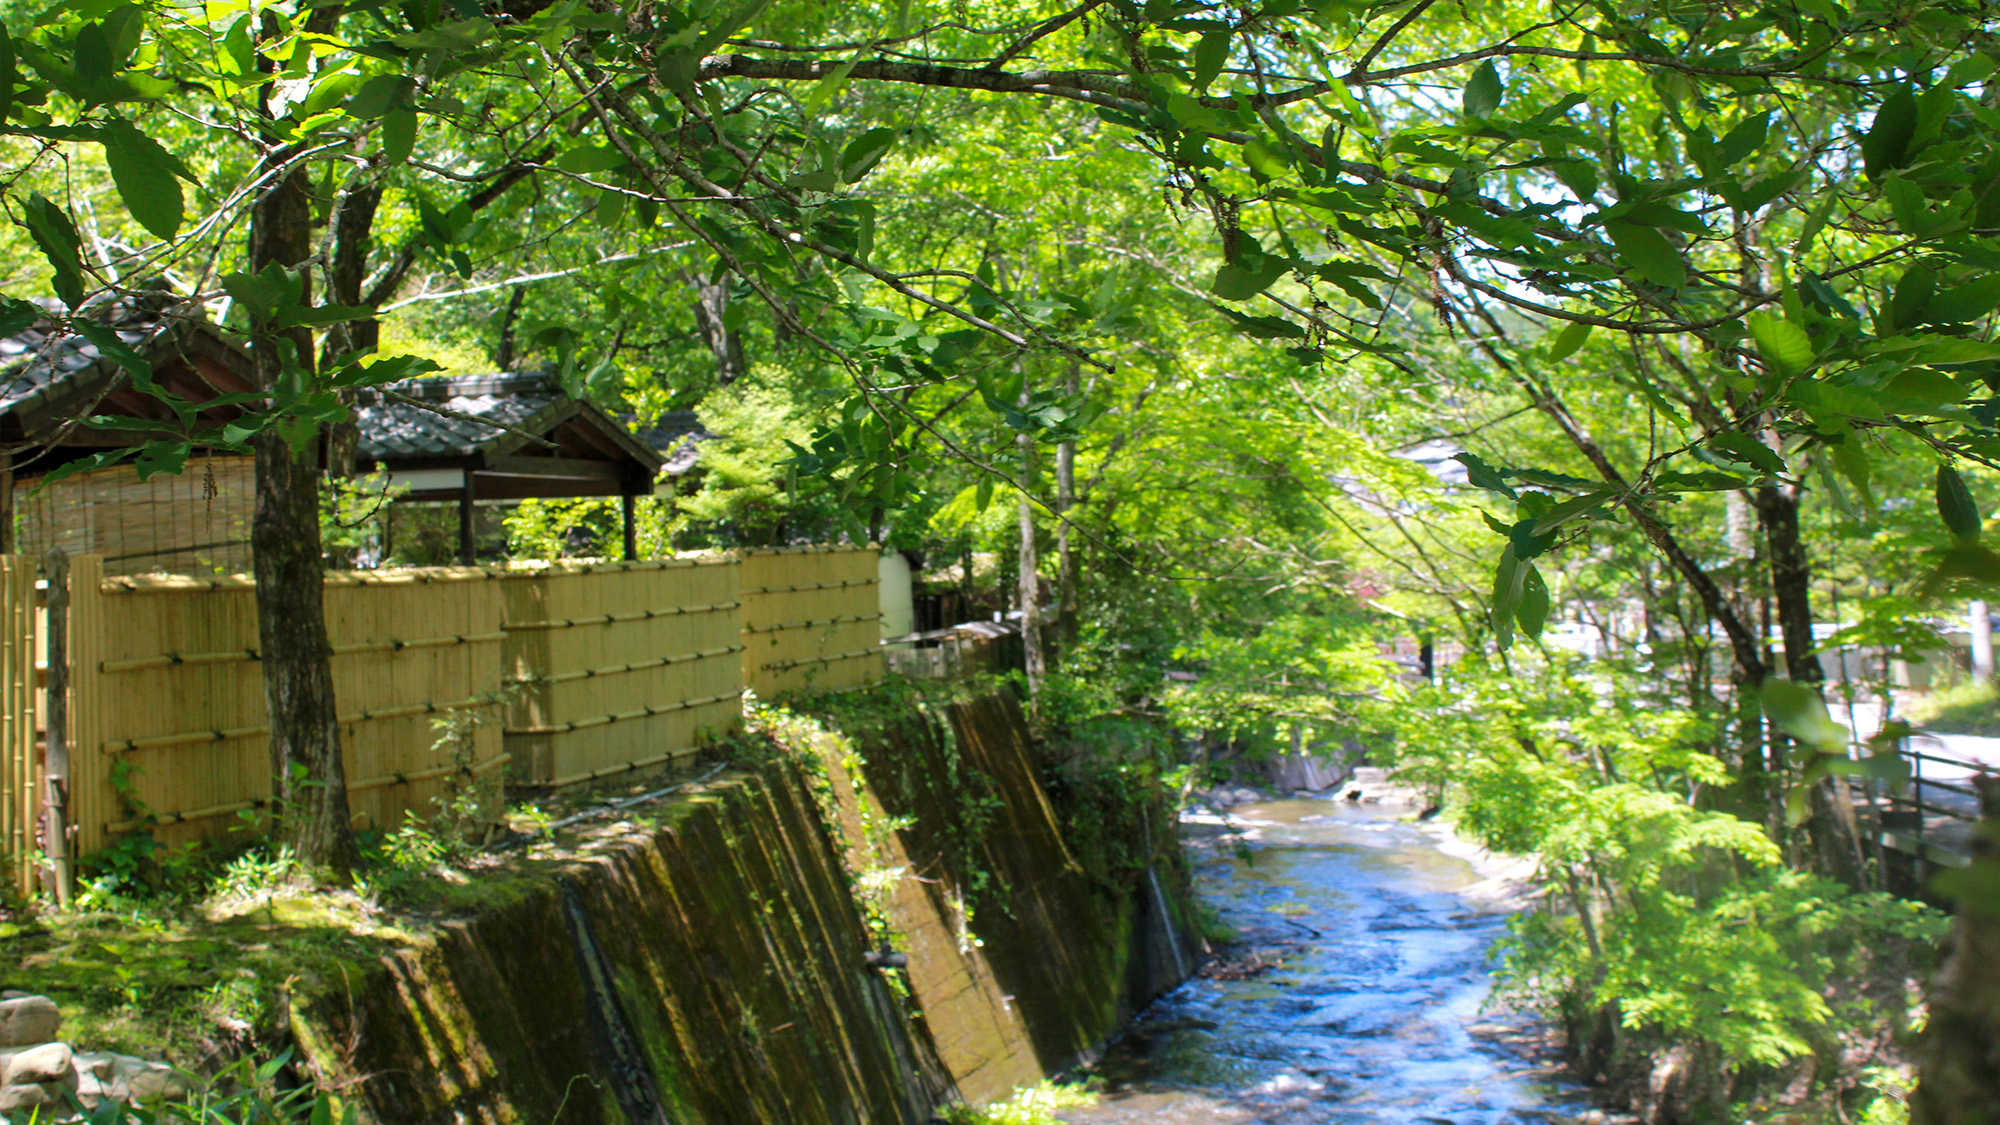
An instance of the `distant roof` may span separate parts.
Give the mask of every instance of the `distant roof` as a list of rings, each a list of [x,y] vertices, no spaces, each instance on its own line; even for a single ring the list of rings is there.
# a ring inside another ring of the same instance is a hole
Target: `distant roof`
[[[674,477],[682,476],[691,471],[699,461],[699,444],[717,436],[706,429],[694,410],[664,411],[652,425],[642,428],[632,425],[635,437],[664,457],[663,475]]]
[[[592,402],[571,398],[552,373],[501,373],[491,375],[407,380],[357,392],[358,458],[386,466],[478,462],[473,468],[490,468],[496,458],[575,459],[625,462],[650,482],[664,461],[661,455],[634,436],[619,420]]]

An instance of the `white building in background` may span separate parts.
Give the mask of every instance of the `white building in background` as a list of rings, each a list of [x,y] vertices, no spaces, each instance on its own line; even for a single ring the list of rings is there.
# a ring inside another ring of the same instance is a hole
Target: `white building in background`
[[[880,554],[879,569],[879,604],[881,636],[884,640],[904,637],[915,631],[915,615],[912,568],[907,558],[900,551],[886,550]]]

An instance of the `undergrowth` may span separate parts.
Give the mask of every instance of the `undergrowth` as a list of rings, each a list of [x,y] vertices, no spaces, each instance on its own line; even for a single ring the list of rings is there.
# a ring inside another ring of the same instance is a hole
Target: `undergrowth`
[[[1096,1096],[1084,1087],[1045,1080],[1032,1086],[1018,1088],[1009,1099],[983,1108],[974,1108],[961,1105],[944,1107],[939,1113],[946,1125],[1059,1125],[1055,1110],[1092,1106],[1097,1102]]]

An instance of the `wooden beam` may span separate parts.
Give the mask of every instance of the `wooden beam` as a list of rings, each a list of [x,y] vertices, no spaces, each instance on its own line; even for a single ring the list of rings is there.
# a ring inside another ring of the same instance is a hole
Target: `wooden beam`
[[[619,461],[553,457],[501,455],[485,457],[479,472],[484,475],[567,478],[594,481],[620,481],[626,467]]]
[[[459,563],[468,566],[475,564],[474,522],[475,506],[475,474],[467,473],[459,498]]]
[[[624,560],[636,561],[639,557],[636,533],[636,498],[629,494],[621,497]]]

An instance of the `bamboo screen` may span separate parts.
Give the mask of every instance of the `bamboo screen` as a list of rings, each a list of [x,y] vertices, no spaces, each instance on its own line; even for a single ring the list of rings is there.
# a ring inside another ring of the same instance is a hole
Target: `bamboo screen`
[[[726,734],[741,725],[737,560],[720,555],[625,563],[539,564],[510,572],[505,582],[507,676],[517,687],[509,709],[506,739],[515,784],[561,787],[626,770],[671,764],[693,756],[704,730]]]
[[[0,556],[0,880],[11,879],[22,896],[34,890],[34,875],[28,858],[37,848],[39,777],[35,711],[35,660],[36,566],[29,556]]]
[[[271,792],[265,697],[252,583],[246,578],[100,578],[99,560],[85,556],[72,561],[71,662],[72,819],[80,855],[99,849],[112,835],[148,828],[165,844],[218,835],[240,822],[236,814],[264,806]],[[497,711],[502,637],[500,572],[467,568],[327,575],[325,605],[351,808],[358,827],[395,827],[409,810],[428,816],[455,771],[483,777],[504,761]],[[491,719],[473,727],[459,743],[443,743],[432,719],[454,714]]]
[[[744,681],[759,698],[769,699],[788,692],[841,690],[880,682],[884,674],[879,632],[879,552],[870,546],[807,547],[744,551],[741,555],[741,576]]]
[[[190,458],[181,474],[158,473],[141,482],[133,465],[120,465],[74,475],[30,493],[24,479],[18,514],[20,552],[31,559],[40,559],[51,548],[60,547],[72,557],[86,554],[102,556],[106,574],[166,573],[204,575],[245,572],[252,569],[249,534],[254,505],[254,459],[247,457]]]

